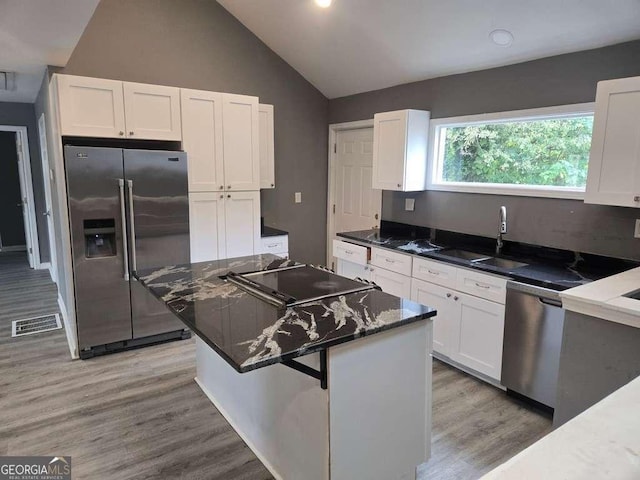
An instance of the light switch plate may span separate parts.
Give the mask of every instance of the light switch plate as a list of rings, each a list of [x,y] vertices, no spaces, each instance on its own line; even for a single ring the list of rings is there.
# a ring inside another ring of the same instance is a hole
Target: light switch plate
[[[295,203],[301,203],[302,201],[302,197],[301,192],[295,192]]]
[[[636,219],[635,223],[634,238],[640,238],[640,219]]]
[[[415,199],[411,198],[406,198],[405,201],[405,210],[408,211],[414,211],[415,209]]]

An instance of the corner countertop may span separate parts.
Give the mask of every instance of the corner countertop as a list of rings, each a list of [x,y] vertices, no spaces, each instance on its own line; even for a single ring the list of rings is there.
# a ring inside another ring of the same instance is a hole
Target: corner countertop
[[[407,226],[390,222],[391,226],[385,229],[384,221],[380,229],[338,233],[338,237],[366,245],[395,250],[401,252],[508,277],[516,281],[558,291],[562,291],[594,281],[639,266],[638,262],[610,258],[587,254],[582,254],[576,263],[575,253],[548,248],[505,241],[504,254],[499,257],[528,264],[522,267],[509,269],[465,260],[444,255],[444,250],[453,248],[469,250],[489,256],[495,256],[495,239],[442,231],[436,231],[435,243],[431,243],[432,234],[431,230],[423,227]]]
[[[215,261],[164,267],[135,273],[138,280],[157,298],[161,301],[189,328],[219,354],[235,369],[241,373],[322,350],[329,347],[435,316],[437,312],[430,308],[374,289],[306,303],[286,308],[275,307],[238,288],[235,284],[221,278],[231,270],[241,274],[295,265],[295,262],[267,254]]]
[[[640,404],[640,376],[632,381],[532,445],[484,476],[481,480],[520,480],[524,479],[567,480],[598,479],[640,479],[640,416],[637,409]]]
[[[265,226],[263,225],[261,229],[261,237],[265,238],[266,237],[279,236],[288,235],[288,232],[283,230],[278,229],[273,227]]]
[[[561,293],[564,309],[612,321],[634,327],[640,328],[640,300],[626,297],[624,295],[640,290],[640,268],[636,268],[588,284],[570,289]]]

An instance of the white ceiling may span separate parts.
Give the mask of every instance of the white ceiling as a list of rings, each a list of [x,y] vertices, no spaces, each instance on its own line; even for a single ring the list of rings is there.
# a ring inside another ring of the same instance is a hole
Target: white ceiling
[[[68,60],[95,9],[99,0],[0,0],[0,71],[16,72],[15,80],[16,88],[12,91],[0,91],[0,102],[34,102],[41,83],[44,72],[47,65],[64,66]]]
[[[312,0],[217,0],[224,7],[329,98],[334,98],[429,78],[516,63],[543,57],[604,46],[640,38],[640,0],[335,0],[329,9],[318,8]],[[508,29],[516,38],[510,47],[500,47],[489,41],[489,33],[495,29]]]

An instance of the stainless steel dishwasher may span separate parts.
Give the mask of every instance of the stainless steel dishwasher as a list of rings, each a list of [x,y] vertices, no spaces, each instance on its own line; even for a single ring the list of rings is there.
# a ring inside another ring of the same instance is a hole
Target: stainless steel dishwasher
[[[502,384],[508,389],[555,409],[556,394],[560,354],[565,314],[558,291],[509,281],[507,287],[505,310],[505,322],[502,367]]]

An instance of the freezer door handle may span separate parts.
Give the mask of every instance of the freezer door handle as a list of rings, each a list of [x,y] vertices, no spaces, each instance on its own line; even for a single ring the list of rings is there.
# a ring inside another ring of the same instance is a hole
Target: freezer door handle
[[[128,189],[129,209],[129,220],[130,234],[131,252],[131,256],[132,272],[135,272],[137,269],[136,252],[135,235],[135,224],[133,202],[133,180],[127,180]]]
[[[123,246],[124,268],[124,272],[123,277],[125,281],[129,281],[130,277],[129,276],[128,251],[128,246],[126,224],[125,194],[124,191],[124,179],[118,179],[119,189],[120,211],[121,217],[122,239]]]

